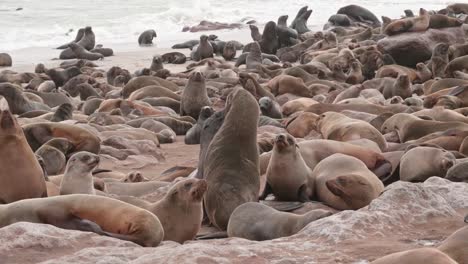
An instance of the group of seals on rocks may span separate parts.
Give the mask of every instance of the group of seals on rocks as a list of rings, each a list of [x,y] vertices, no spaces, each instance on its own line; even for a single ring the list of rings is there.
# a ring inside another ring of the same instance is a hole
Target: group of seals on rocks
[[[190,48],[192,61],[183,72],[173,73],[165,63],[184,64],[188,59],[183,53],[173,52],[154,56],[149,67],[132,71],[116,65],[104,71],[89,61],[111,54],[109,50],[95,45],[95,37],[90,26],[78,31],[75,40],[63,46],[62,58],[77,58],[49,70],[42,63],[32,72],[1,71],[0,76],[0,155],[0,217],[0,228],[18,221],[50,224],[63,228],[86,231],[131,241],[143,246],[157,246],[163,239],[180,243],[197,238],[203,224],[209,224],[226,236],[258,240],[268,240],[296,234],[308,224],[344,210],[357,210],[370,205],[395,181],[421,182],[433,176],[442,177],[452,181],[467,182],[468,116],[468,51],[463,23],[455,16],[421,9],[420,15],[380,21],[367,8],[348,4],[330,18],[322,31],[312,32],[306,24],[313,11],[303,6],[289,26],[287,14],[266,23],[261,35],[257,26],[250,25],[252,41],[244,45],[235,41],[222,41],[213,35],[177,44],[173,48]],[[165,160],[163,148],[174,141],[183,141],[186,145],[201,144],[196,167],[175,166],[158,175],[137,171],[127,172],[97,167],[151,160],[157,164]],[[467,257],[457,251],[465,230],[450,237],[437,249],[420,249],[386,256],[374,263],[396,263],[408,259],[451,263]],[[139,45],[150,45],[157,32],[148,29],[138,38]],[[291,211],[305,203],[319,204],[320,208],[300,214]],[[451,5],[446,8],[456,15],[466,11],[465,5]],[[402,53],[416,61],[415,65],[400,64]],[[413,39],[413,45],[403,43],[414,36],[423,38],[424,45]],[[266,202],[271,200],[287,204],[278,208]],[[420,57],[416,56],[423,48],[430,50]]]

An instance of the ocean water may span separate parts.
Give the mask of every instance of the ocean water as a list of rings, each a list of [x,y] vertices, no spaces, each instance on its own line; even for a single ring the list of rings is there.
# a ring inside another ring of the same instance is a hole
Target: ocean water
[[[105,45],[131,43],[135,46],[140,33],[147,29],[155,29],[158,35],[156,42],[159,47],[169,47],[177,41],[199,38],[200,33],[181,33],[183,26],[190,26],[198,24],[202,20],[216,21],[230,23],[239,22],[246,18],[254,19],[261,25],[271,20],[276,21],[278,16],[285,14],[289,15],[289,22],[293,19],[298,9],[306,4],[314,11],[309,19],[309,27],[314,30],[320,30],[329,17],[341,7],[352,3],[366,7],[378,16],[384,15],[394,18],[400,17],[405,9],[412,9],[416,14],[420,7],[432,10],[437,10],[445,7],[450,1],[434,0],[358,0],[354,1],[334,0],[193,0],[89,0],[0,0],[0,52],[35,47],[53,47],[74,40],[76,30],[87,25],[92,26],[96,36],[96,41]],[[222,30],[217,35],[227,34],[228,30]],[[238,31],[244,34],[248,34],[248,29]],[[75,31],[67,34],[71,28]],[[23,9],[16,12],[17,8]]]

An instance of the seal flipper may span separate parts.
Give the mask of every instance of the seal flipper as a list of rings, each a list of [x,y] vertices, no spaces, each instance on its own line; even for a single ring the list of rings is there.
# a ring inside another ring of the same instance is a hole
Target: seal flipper
[[[455,88],[451,91],[447,94],[449,95],[454,96],[456,96],[460,94],[466,90],[467,88],[468,90],[468,85],[462,85],[464,86],[459,86]]]
[[[274,209],[280,211],[285,212],[289,212],[300,208],[304,206],[305,205],[301,202],[283,201],[261,201],[261,203]]]

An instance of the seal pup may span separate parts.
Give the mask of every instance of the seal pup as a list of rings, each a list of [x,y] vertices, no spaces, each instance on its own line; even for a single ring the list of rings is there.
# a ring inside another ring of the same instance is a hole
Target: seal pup
[[[383,192],[384,186],[377,176],[369,170],[362,161],[354,157],[342,154],[334,154],[320,161],[312,172],[316,182],[316,194],[319,200],[332,207],[338,210],[356,210],[368,205],[371,201],[379,196]]]
[[[64,138],[53,138],[40,147],[35,153],[37,156],[41,157],[44,165],[43,168],[46,171],[47,175],[57,175],[63,173],[66,166],[66,156],[73,146],[70,141]]]
[[[208,106],[204,106],[200,111],[197,122],[193,127],[188,130],[185,136],[184,140],[185,144],[200,144],[200,141],[201,131],[203,127],[205,122],[208,118],[214,114],[214,111],[212,107]]]
[[[199,44],[192,49],[191,56],[192,60],[197,61],[203,60],[204,59],[213,57],[214,52],[213,48],[211,44],[208,40],[208,36],[206,35],[201,35]]]
[[[183,64],[185,63],[187,59],[185,55],[183,53],[177,52],[168,52],[170,53],[166,53],[161,56],[163,62],[177,64]]]
[[[99,156],[85,151],[79,152],[71,156],[71,157],[68,161],[62,181],[60,187],[60,195],[73,194],[95,194],[92,171],[98,166],[100,160]]]
[[[189,78],[187,84],[182,93],[181,100],[180,116],[188,115],[192,117],[197,120],[201,109],[205,106],[210,106],[211,104],[210,100],[207,94],[207,91],[205,83],[205,77],[202,73],[197,71],[192,73]]]
[[[43,171],[35,155],[29,146],[23,131],[17,120],[8,109],[8,103],[3,97],[0,101],[0,164],[1,168],[0,173],[0,204],[10,203],[19,200],[33,198],[47,197],[47,191]]]
[[[162,56],[156,55],[154,56],[153,56],[151,65],[150,66],[150,70],[156,72],[159,70],[160,70],[164,69]]]
[[[297,233],[309,223],[322,218],[332,215],[331,212],[321,209],[313,210],[303,215],[299,215],[286,212],[282,212],[257,202],[249,202],[241,205],[234,210],[229,220],[227,231],[229,237],[238,237],[251,240],[260,241],[269,240],[293,235]]]
[[[90,231],[95,233],[133,242],[142,246],[151,247],[158,246],[163,239],[164,235],[163,227],[157,217],[149,211],[140,208],[114,199],[101,196],[81,194],[74,194],[44,198],[28,199],[5,205],[0,205],[0,228],[21,221],[27,222],[49,224],[56,226],[60,228],[84,231]]]
[[[140,46],[151,45],[153,44],[153,38],[156,38],[157,36],[156,31],[152,29],[148,30],[147,30],[141,33],[138,39],[138,43]]]
[[[273,118],[278,119],[282,119],[283,117],[282,113],[281,108],[277,101],[267,96],[265,96],[259,99],[259,103],[260,109],[263,115]]]
[[[446,68],[449,62],[449,45],[446,43],[439,43],[434,47],[430,63],[431,65],[431,70],[434,78],[438,77],[442,78],[446,76],[445,75]]]
[[[203,176],[207,181],[208,185],[208,189],[204,199],[205,209],[210,222],[215,226],[222,230],[226,230],[229,218],[231,214],[237,206],[246,202],[258,200],[258,194],[260,187],[259,164],[258,162],[257,127],[259,116],[259,107],[254,97],[247,91],[241,88],[235,88],[227,97],[224,122],[212,140],[206,152],[206,156],[204,160]]]
[[[312,178],[312,171],[307,165],[304,160],[294,137],[289,134],[279,134],[275,139],[274,145],[269,164],[266,173],[267,184],[268,186],[262,197],[265,198],[269,188],[277,200],[286,201],[300,201],[302,202],[309,201],[314,194],[315,190],[315,179]]]

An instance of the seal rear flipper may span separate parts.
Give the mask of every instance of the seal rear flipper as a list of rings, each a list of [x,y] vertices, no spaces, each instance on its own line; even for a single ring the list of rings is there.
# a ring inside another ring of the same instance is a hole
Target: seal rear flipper
[[[228,236],[227,231],[218,231],[220,232],[215,232],[210,234],[204,235],[198,235],[196,236],[196,240],[202,240],[213,239],[217,239],[228,238]]]
[[[75,230],[87,232],[92,232],[101,235],[105,235],[105,233],[99,225],[89,220],[79,218],[79,217],[72,216],[65,218],[61,217],[63,212],[56,212],[49,213],[45,212],[45,216],[40,217],[43,223],[50,224],[60,228],[71,230]],[[58,213],[57,217],[54,217],[54,213]]]

